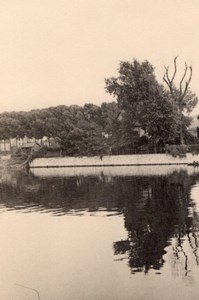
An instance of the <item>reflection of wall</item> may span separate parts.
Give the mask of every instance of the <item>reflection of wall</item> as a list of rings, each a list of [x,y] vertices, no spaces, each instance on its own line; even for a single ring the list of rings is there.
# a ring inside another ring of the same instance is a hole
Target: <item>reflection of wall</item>
[[[105,176],[123,176],[121,177],[128,176],[160,176],[172,174],[175,171],[180,172],[184,170],[190,175],[199,173],[199,169],[191,166],[174,165],[176,166],[168,165],[164,165],[162,166],[121,166],[89,167],[74,167],[66,168],[68,167],[58,168],[31,168],[30,171],[34,176],[43,177],[62,177],[85,176],[100,176],[102,173]]]

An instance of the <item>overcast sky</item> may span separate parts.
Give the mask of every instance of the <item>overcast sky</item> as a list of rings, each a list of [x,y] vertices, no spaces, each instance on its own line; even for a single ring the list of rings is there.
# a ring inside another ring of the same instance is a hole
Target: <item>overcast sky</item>
[[[172,64],[174,56],[179,55],[178,63],[182,73],[184,61],[193,66],[193,77],[190,88],[199,96],[199,1],[195,0],[65,0],[0,0],[0,111],[27,110],[65,104],[65,105],[90,103],[99,104],[112,99],[104,90],[104,78],[115,76],[120,61],[137,59],[141,61],[146,59],[156,67],[157,77],[161,83],[164,69],[164,65]],[[194,111],[199,113],[199,107]]]

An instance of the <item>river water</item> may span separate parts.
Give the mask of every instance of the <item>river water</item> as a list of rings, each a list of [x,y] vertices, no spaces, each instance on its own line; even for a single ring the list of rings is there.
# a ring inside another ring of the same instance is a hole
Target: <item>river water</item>
[[[141,167],[116,167],[110,168],[82,168],[36,169],[29,172],[0,170],[0,300],[27,300],[31,299],[52,300],[130,300],[199,299],[199,169],[191,167],[184,168],[162,167],[157,168]]]

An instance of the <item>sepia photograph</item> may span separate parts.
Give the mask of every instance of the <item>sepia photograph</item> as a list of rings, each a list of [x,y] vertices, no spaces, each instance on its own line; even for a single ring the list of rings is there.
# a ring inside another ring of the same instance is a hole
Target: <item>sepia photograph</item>
[[[0,0],[0,229],[0,300],[199,300],[199,91],[199,0]]]

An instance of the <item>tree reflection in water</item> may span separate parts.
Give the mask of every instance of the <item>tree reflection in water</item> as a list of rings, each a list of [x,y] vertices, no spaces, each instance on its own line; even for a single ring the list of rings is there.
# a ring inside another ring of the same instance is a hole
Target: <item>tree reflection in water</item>
[[[190,197],[191,187],[195,183],[195,178],[188,176],[184,170],[180,172],[174,172],[172,175],[163,177],[137,178],[129,179],[125,186],[128,191],[128,195],[124,193],[124,210],[125,226],[128,232],[128,239],[125,241],[118,241],[114,243],[114,254],[121,254],[128,253],[129,265],[131,269],[132,273],[143,271],[146,273],[151,269],[159,270],[163,266],[164,262],[163,256],[166,253],[165,248],[172,243],[172,238],[175,238],[173,249],[174,258],[173,267],[176,263],[176,260],[182,259],[183,266],[185,277],[189,271],[189,259],[187,251],[183,244],[186,238],[190,246],[195,257],[196,264],[198,265],[198,237],[199,221],[198,214],[194,209],[194,203]],[[131,197],[129,194],[131,189]]]
[[[124,224],[128,234],[128,239],[114,242],[113,246],[115,255],[123,254],[127,255],[130,269],[132,273],[141,272],[147,273],[150,269],[160,270],[164,263],[164,256],[167,246],[172,245],[173,251],[171,262],[173,269],[179,268],[179,261],[185,275],[188,275],[190,264],[190,248],[196,264],[199,264],[198,249],[199,219],[198,212],[195,207],[195,203],[191,198],[191,187],[199,180],[199,175],[194,175],[190,176],[184,171],[176,172],[170,175],[160,176],[138,176],[112,177],[104,176],[103,172],[98,176],[51,177],[45,178],[39,178],[20,172],[7,175],[4,172],[1,177],[0,186],[0,199],[1,209],[24,210],[24,212],[38,211],[48,213],[59,216],[70,213],[74,214],[88,212],[95,212],[101,210],[106,211],[108,216],[110,212],[124,214]]]

